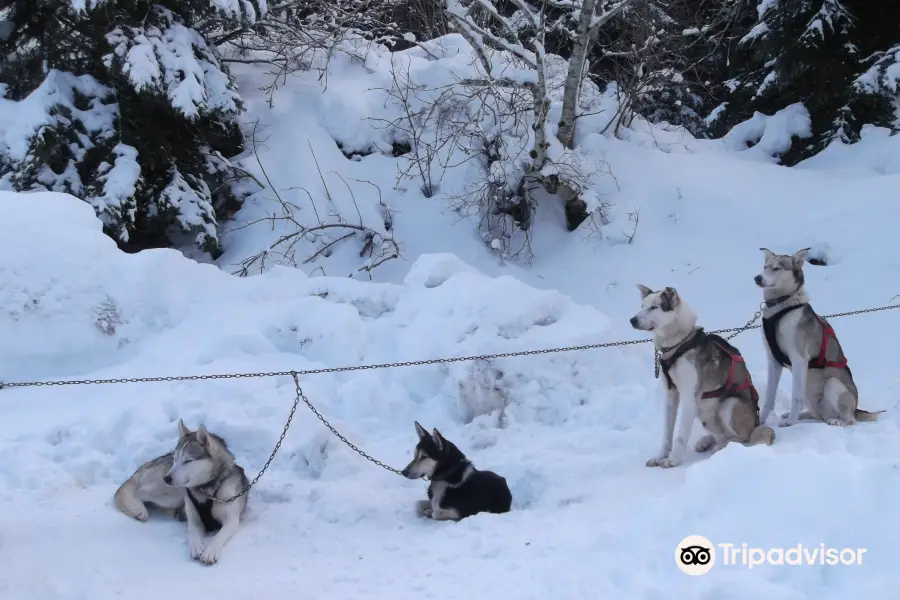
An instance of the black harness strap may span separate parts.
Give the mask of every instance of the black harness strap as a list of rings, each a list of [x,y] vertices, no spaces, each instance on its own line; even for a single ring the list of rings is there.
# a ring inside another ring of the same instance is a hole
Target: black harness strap
[[[836,361],[829,361],[826,356],[829,338],[837,341],[837,337],[832,327],[821,317],[812,312],[820,322],[823,331],[819,354],[808,361],[808,369],[838,368],[846,369],[852,377],[846,358],[841,351],[841,358]],[[805,303],[786,308],[769,318],[763,318],[762,323],[766,341],[774,358],[784,367],[790,367],[791,363],[789,359],[778,346],[776,334],[779,321],[787,313],[798,308],[809,305]]]
[[[687,352],[705,340],[711,341],[717,345],[719,349],[729,357],[731,364],[726,381],[720,388],[702,394],[703,399],[723,397],[728,394],[738,394],[749,389],[756,413],[757,425],[759,424],[759,396],[748,371],[745,372],[746,380],[738,385],[734,380],[734,374],[735,364],[744,362],[743,358],[738,349],[723,338],[715,334],[706,334],[702,328],[697,328],[695,335],[686,341],[674,352],[672,356],[665,360],[660,356],[660,369],[665,376],[669,389],[674,388],[674,383],[669,375],[669,371],[676,361]]]
[[[665,359],[660,355],[659,361],[660,369],[665,377],[669,390],[675,387],[670,375],[669,371],[678,359],[706,338],[706,334],[702,328],[697,328],[693,336],[681,344],[669,358]]]
[[[221,529],[222,525],[212,514],[213,501],[210,497],[201,505],[188,488],[187,494],[191,502],[199,515],[205,529],[209,533],[215,532]]]
[[[808,305],[804,303],[790,306],[780,311],[771,317],[762,319],[762,326],[767,344],[775,360],[784,367],[791,367],[791,362],[787,356],[778,345],[777,340],[777,325],[787,313]]]

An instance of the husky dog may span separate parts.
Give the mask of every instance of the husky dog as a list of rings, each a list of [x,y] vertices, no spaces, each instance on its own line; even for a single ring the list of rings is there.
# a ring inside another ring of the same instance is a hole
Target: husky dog
[[[183,489],[173,487],[165,484],[163,478],[171,469],[173,465],[174,451],[144,463],[117,490],[114,495],[114,504],[123,514],[145,523],[149,517],[149,508],[157,508],[180,521],[186,521],[184,509],[185,495]]]
[[[477,470],[474,466],[454,444],[444,438],[436,428],[430,435],[418,422],[414,423],[419,440],[413,459],[402,471],[402,475],[409,479],[430,478],[430,483],[427,492],[428,499],[416,503],[417,515],[437,520],[459,520],[483,512],[499,514],[509,512],[511,508],[512,496],[505,478],[492,472]]]
[[[157,458],[143,465],[117,490],[114,500],[120,511],[141,521],[146,521],[148,514],[146,503],[170,510],[181,510],[188,524],[188,539],[191,557],[207,565],[216,563],[224,546],[237,531],[247,503],[247,494],[228,503],[216,502],[213,498],[225,499],[235,495],[247,487],[249,482],[243,469],[236,463],[224,440],[219,436],[211,433],[202,425],[195,431],[190,431],[180,419],[178,425],[179,439],[173,452]],[[218,532],[208,544],[204,544],[205,533]]]
[[[831,425],[851,425],[859,421],[876,421],[880,412],[868,412],[858,408],[858,392],[841,346],[833,329],[827,321],[813,310],[804,287],[803,267],[808,257],[809,248],[802,249],[791,255],[779,255],[766,248],[760,248],[764,255],[764,269],[754,279],[756,285],[763,289],[763,332],[768,361],[768,382],[760,418],[764,423],[774,408],[776,393],[784,367],[790,368],[792,377],[792,396],[790,412],[781,416],[779,426],[790,426],[802,419],[823,421]]]
[[[695,447],[697,452],[717,452],[734,440],[746,445],[773,444],[775,431],[760,423],[758,396],[740,352],[725,340],[696,326],[697,316],[673,287],[668,287],[661,291],[654,291],[642,285],[638,285],[642,300],[642,310],[629,320],[634,329],[651,332],[659,360],[666,396],[662,444],[658,455],[647,462],[647,466],[675,467],[683,462],[695,419],[699,417],[708,434],[699,440]],[[678,430],[675,436],[676,413],[678,417]]]

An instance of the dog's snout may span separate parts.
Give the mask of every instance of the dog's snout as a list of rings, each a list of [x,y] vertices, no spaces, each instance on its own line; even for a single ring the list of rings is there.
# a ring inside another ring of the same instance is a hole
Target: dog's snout
[[[404,468],[401,472],[401,475],[408,478],[409,476],[409,470],[408,468]]]
[[[761,285],[763,282],[762,275],[757,275],[754,277],[754,281],[757,285]]]
[[[638,325],[638,320],[637,316],[633,316],[629,321],[632,327],[637,327]]]
[[[171,475],[167,474],[168,475],[165,475],[163,479],[164,481],[167,485],[171,485],[172,481],[172,479]]]

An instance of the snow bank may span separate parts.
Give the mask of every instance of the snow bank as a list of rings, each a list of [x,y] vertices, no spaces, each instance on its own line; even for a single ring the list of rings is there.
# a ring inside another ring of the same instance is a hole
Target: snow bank
[[[900,136],[891,134],[890,129],[866,125],[862,128],[860,141],[854,144],[845,144],[839,141],[834,142],[818,154],[798,164],[796,168],[826,171],[855,178],[865,178],[875,176],[900,174]]]
[[[900,517],[891,503],[900,491],[896,460],[899,423],[891,411],[878,423],[843,429],[812,425],[781,430],[773,448],[732,447],[676,470],[647,469],[643,462],[657,450],[660,406],[648,346],[303,377],[304,393],[343,434],[375,457],[401,468],[411,456],[414,420],[441,430],[481,466],[506,476],[516,498],[511,515],[476,517],[458,524],[421,521],[411,511],[425,484],[403,480],[368,463],[340,443],[301,405],[280,453],[252,493],[247,521],[216,567],[204,569],[188,559],[184,525],[162,519],[140,524],[118,514],[110,503],[113,491],[141,462],[172,449],[178,417],[193,425],[203,422],[228,440],[239,461],[253,476],[267,458],[296,395],[290,377],[0,390],[0,497],[7,508],[0,517],[0,591],[9,598],[102,600],[126,593],[133,599],[156,599],[176,586],[184,594],[283,598],[303,593],[334,598],[461,598],[488,594],[525,598],[702,598],[845,599],[852,592],[884,597],[900,583],[892,558]],[[538,290],[508,276],[490,277],[448,253],[420,256],[399,284],[373,284],[280,268],[243,280],[165,249],[124,255],[103,235],[90,207],[62,194],[0,195],[0,360],[0,379],[95,378],[289,370],[519,350],[629,338],[627,325],[556,292]],[[719,568],[700,580],[684,576],[671,560],[677,543],[690,533],[737,544],[867,547],[863,567]],[[872,389],[872,369],[890,365],[861,320],[859,325],[837,324],[870,410],[893,407],[900,385]],[[756,375],[764,366],[754,338],[738,339]],[[628,301],[608,305],[616,312],[638,304],[633,288]],[[737,305],[718,288],[709,301]],[[695,288],[686,298],[701,306],[703,293]],[[869,327],[888,330],[886,315]],[[596,291],[599,305],[615,301]]]

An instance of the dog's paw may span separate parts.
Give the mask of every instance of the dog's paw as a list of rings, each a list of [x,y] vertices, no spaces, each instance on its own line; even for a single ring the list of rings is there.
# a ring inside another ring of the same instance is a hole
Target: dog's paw
[[[661,457],[656,457],[649,459],[646,463],[646,467],[659,467],[666,458],[665,455]]]
[[[201,542],[191,545],[190,550],[190,554],[192,559],[200,559],[204,553],[205,549],[205,545]]]
[[[676,467],[680,465],[682,461],[678,459],[667,457],[661,461],[659,466],[663,468],[671,468]]]
[[[708,435],[703,437],[696,443],[695,447],[695,451],[699,453],[704,453],[712,449],[716,442],[716,438],[712,435]]]
[[[135,515],[134,514],[134,519],[140,522],[147,522],[149,518],[149,513],[146,509],[141,512]]]
[[[832,426],[845,427],[850,425],[850,424],[840,419],[828,419],[825,421],[828,425]]]
[[[778,422],[778,427],[789,427],[797,423],[797,418],[791,418],[790,413],[786,413],[781,415]]]
[[[415,509],[417,516],[421,517],[432,518],[432,512],[431,502],[427,500],[421,500],[416,502]]]
[[[214,546],[210,545],[210,547],[208,547],[203,551],[199,557],[200,562],[205,565],[211,565],[216,563],[219,557],[218,552]]]

